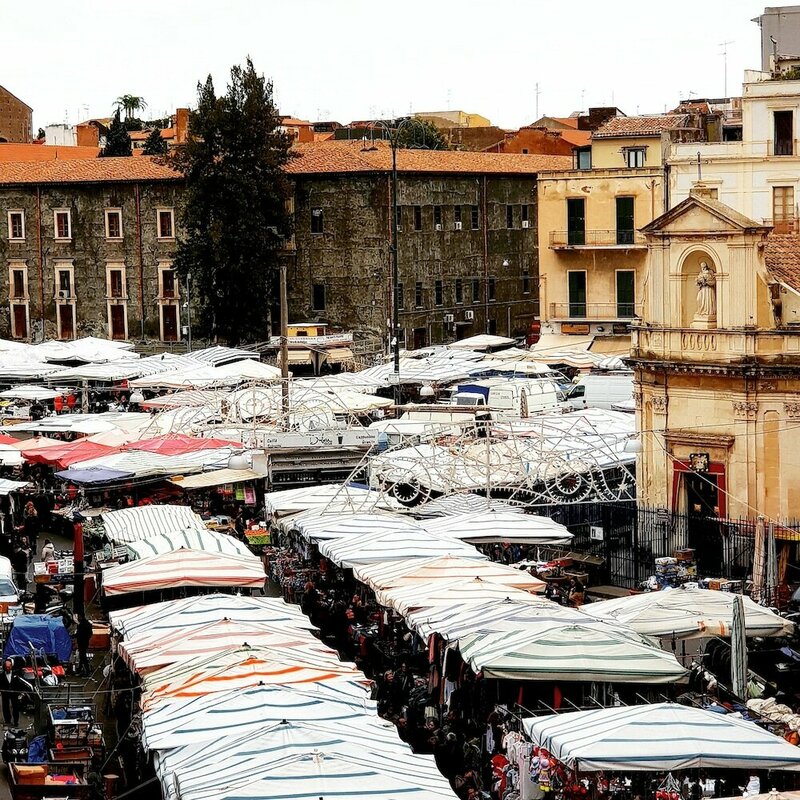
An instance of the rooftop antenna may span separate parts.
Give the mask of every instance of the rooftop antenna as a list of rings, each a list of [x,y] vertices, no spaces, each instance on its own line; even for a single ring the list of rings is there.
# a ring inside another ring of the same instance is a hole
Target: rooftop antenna
[[[702,182],[701,159],[701,155],[700,151],[697,151],[697,176],[698,183]]]
[[[541,93],[539,82],[535,82],[535,117],[537,121],[539,118],[539,97]]]
[[[585,111],[584,105],[585,95],[585,89],[581,89],[581,98],[580,111],[583,112]]]
[[[728,45],[734,43],[733,41],[725,41],[719,45],[723,48],[722,52],[723,58],[724,84],[724,93],[723,95],[726,99],[728,96],[727,79],[727,51]]]

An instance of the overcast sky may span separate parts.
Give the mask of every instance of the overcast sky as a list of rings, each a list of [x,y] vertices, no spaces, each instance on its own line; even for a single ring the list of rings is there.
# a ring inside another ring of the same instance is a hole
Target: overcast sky
[[[34,108],[34,129],[47,124],[110,114],[114,98],[124,93],[144,96],[154,117],[195,102],[197,82],[211,73],[219,92],[224,88],[230,67],[251,55],[258,70],[273,79],[280,112],[310,119],[334,119],[341,122],[447,108],[482,114],[501,127],[517,127],[535,120],[537,82],[540,114],[563,115],[594,105],[615,104],[628,114],[665,111],[687,96],[721,96],[724,89],[722,42],[728,41],[728,93],[739,93],[744,68],[760,68],[759,29],[752,21],[765,4],[743,0],[561,0],[508,0],[496,3],[473,0],[136,0],[0,1],[0,83]]]

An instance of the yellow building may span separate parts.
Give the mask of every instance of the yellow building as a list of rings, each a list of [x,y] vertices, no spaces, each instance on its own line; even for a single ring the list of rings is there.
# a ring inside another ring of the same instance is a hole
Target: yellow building
[[[592,349],[613,352],[627,350],[630,323],[641,314],[647,244],[639,231],[664,211],[663,146],[673,131],[687,128],[690,119],[684,113],[655,116],[610,118],[592,134],[591,147],[576,149],[574,170],[540,173],[538,181],[538,204],[540,312],[543,333],[622,338],[595,342]]]
[[[646,284],[641,324],[633,328],[632,357],[636,377],[635,396],[642,449],[637,468],[639,501],[643,505],[680,512],[698,524],[721,517],[753,518],[762,513],[774,521],[800,517],[800,325],[795,322],[800,281],[800,236],[769,236],[770,228],[748,218],[699,190],[643,229],[647,242]],[[720,525],[705,528],[720,547],[725,535]]]
[[[430,122],[440,128],[449,128],[453,127],[474,128],[487,127],[491,126],[490,120],[482,115],[469,113],[459,110],[453,111],[445,111],[423,112],[415,113],[414,116],[417,119]]]

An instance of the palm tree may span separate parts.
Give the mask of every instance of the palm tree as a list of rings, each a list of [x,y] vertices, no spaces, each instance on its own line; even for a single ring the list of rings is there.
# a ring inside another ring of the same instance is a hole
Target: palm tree
[[[114,103],[115,108],[120,109],[124,112],[125,119],[128,120],[134,116],[134,112],[142,111],[147,108],[147,104],[143,97],[127,94],[125,94],[116,99]]]

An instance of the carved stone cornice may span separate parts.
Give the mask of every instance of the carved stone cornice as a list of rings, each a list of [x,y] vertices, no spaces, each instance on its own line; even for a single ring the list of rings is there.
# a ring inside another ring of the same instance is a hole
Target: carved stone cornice
[[[784,404],[784,409],[787,417],[791,419],[796,419],[800,418],[800,402],[788,402]]]
[[[653,395],[651,398],[651,403],[653,414],[665,415],[667,413],[668,403],[668,397],[665,395]]]
[[[735,440],[735,436],[727,434],[719,434],[680,429],[673,429],[663,434],[666,441],[670,444],[675,444],[690,445],[698,447],[715,447],[728,449],[733,446]]]
[[[738,419],[755,419],[758,412],[758,403],[753,401],[735,401],[733,404],[733,408],[734,416]]]

